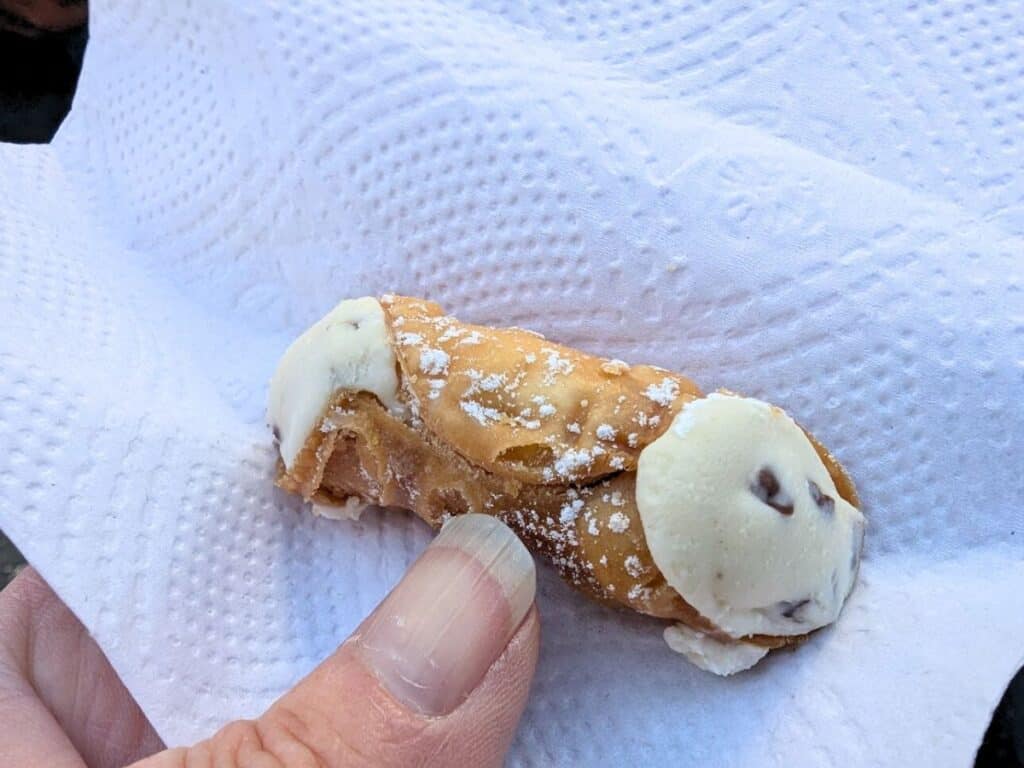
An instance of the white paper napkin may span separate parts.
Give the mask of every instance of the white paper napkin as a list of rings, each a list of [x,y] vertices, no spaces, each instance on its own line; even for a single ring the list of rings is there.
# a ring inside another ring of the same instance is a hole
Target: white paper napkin
[[[90,45],[73,111],[52,146],[0,148],[0,524],[88,626],[164,738],[173,744],[202,737],[229,718],[256,714],[333,649],[395,582],[430,537],[424,525],[401,515],[370,516],[355,524],[318,520],[271,486],[275,456],[262,418],[267,379],[288,341],[343,297],[391,291],[429,296],[468,321],[523,325],[595,352],[682,370],[708,389],[724,386],[786,406],[840,456],[858,482],[870,522],[861,581],[838,624],[792,654],[776,654],[751,673],[721,680],[695,670],[664,646],[657,623],[589,604],[543,568],[539,604],[545,623],[540,669],[510,760],[512,765],[968,765],[1005,684],[1024,658],[1024,124],[1024,3],[871,2],[844,9],[794,2],[479,3],[317,0],[189,3],[93,1]]]

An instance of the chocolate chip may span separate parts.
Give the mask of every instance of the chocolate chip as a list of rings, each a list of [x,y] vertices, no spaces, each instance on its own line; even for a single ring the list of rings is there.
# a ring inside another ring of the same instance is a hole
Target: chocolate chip
[[[810,599],[806,598],[798,601],[780,601],[778,604],[781,616],[799,623],[803,620],[796,615],[801,609],[810,603]]]
[[[276,424],[272,426],[272,432],[275,442],[279,443],[281,438],[281,433],[279,428]]]
[[[792,515],[794,511],[794,504],[789,495],[783,490],[775,473],[769,467],[764,467],[758,471],[755,481],[750,487],[751,492],[759,499],[767,505],[772,507],[781,514],[787,516]]]
[[[808,487],[812,499],[824,513],[830,515],[834,514],[835,508],[835,500],[829,495],[823,493],[818,485],[812,480],[808,480]]]
[[[352,326],[353,329],[357,331],[360,329],[360,322],[355,320],[348,320],[347,323]]]
[[[778,493],[780,486],[777,478],[773,472],[767,468],[763,468],[759,471],[757,480],[760,486],[768,496],[772,496]]]

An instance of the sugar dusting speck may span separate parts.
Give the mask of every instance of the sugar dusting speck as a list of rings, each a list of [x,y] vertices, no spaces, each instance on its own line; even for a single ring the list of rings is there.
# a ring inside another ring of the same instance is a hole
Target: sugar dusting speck
[[[396,338],[399,344],[404,346],[420,344],[424,341],[420,334],[409,332],[401,332],[397,334]]]
[[[650,589],[639,585],[634,585],[627,594],[628,599],[633,600],[641,599],[646,600],[650,597]]]
[[[429,375],[441,375],[447,372],[449,363],[449,357],[447,353],[442,350],[434,348],[427,348],[420,351],[419,366],[421,371]]]
[[[567,502],[561,507],[560,514],[560,522],[563,524],[568,524],[574,521],[584,505],[583,501],[578,498]]]
[[[494,391],[505,382],[505,377],[503,374],[493,373],[482,378],[478,383],[479,388],[483,391]]]
[[[554,383],[554,377],[557,375],[567,375],[571,373],[575,367],[570,360],[559,355],[557,350],[545,347],[542,351],[546,354],[546,361],[547,373],[544,377],[543,381],[545,385],[550,385]]]
[[[580,450],[570,449],[556,459],[554,466],[554,470],[559,476],[567,478],[572,477],[579,470],[590,466],[593,462],[593,456],[592,452],[584,449]]]
[[[455,326],[449,326],[438,338],[438,342],[443,343],[459,337],[466,333],[465,329]]]
[[[530,399],[534,404],[538,405],[538,415],[543,418],[551,416],[556,413],[556,408],[549,402],[545,396],[541,395],[535,395]]]
[[[615,533],[623,533],[629,528],[630,522],[628,517],[623,512],[615,512],[609,517],[608,524],[609,529]]]
[[[482,336],[479,332],[474,330],[457,342],[457,346],[472,345],[477,345],[482,343]]]
[[[475,401],[469,400],[461,400],[460,405],[461,409],[483,426],[499,421],[502,415],[494,408],[486,407]]]
[[[664,406],[670,406],[677,396],[679,391],[678,384],[670,378],[666,377],[657,385],[653,384],[649,385],[645,391],[646,397],[658,404]]]

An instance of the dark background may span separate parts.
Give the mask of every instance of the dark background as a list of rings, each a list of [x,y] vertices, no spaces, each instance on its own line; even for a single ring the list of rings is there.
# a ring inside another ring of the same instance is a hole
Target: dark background
[[[24,560],[20,553],[1,531],[0,533],[0,588],[6,585],[17,573],[24,565]]]
[[[52,139],[71,106],[87,41],[86,0],[0,0],[0,142],[47,143]],[[1024,768],[1024,672],[1023,668],[1011,682],[996,711],[978,752],[975,768]],[[0,589],[24,566],[24,559],[0,530]],[[965,663],[960,658],[952,663]]]

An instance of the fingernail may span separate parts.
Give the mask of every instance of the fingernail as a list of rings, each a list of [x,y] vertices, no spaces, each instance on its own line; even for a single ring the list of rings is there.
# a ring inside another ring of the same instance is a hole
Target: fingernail
[[[535,596],[535,570],[533,560],[523,544],[509,528],[493,517],[471,513],[452,518],[395,589],[360,628],[357,644],[364,660],[391,694],[409,707],[428,715],[443,715],[452,711],[470,694],[503,651],[532,604]]]

